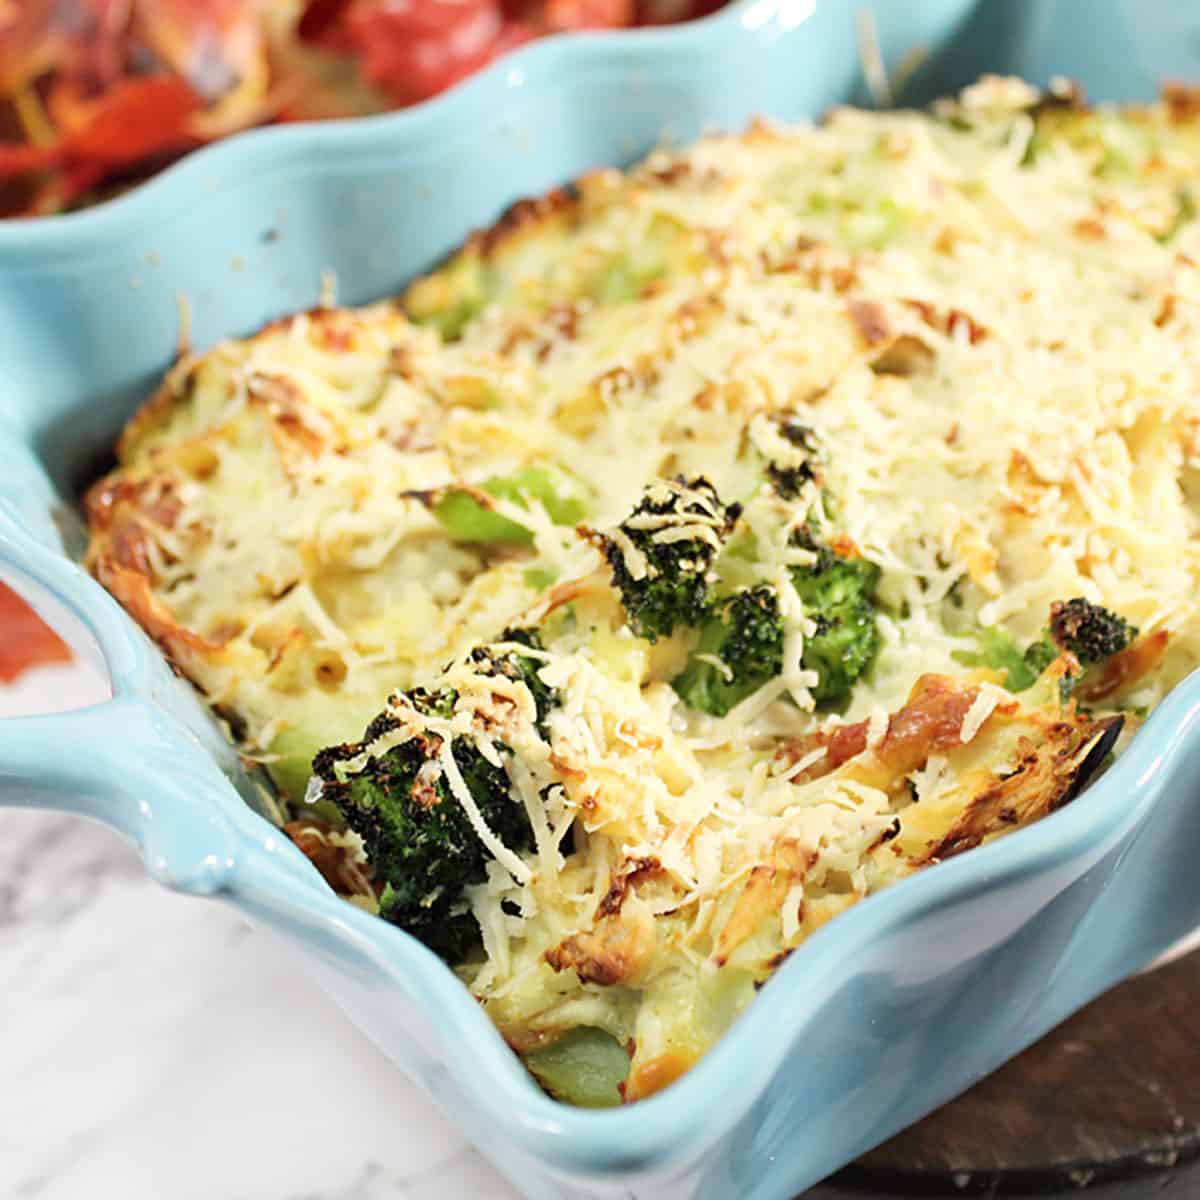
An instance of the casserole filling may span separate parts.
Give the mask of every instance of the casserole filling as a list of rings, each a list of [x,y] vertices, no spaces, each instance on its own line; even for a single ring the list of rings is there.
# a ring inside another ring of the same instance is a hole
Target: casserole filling
[[[1200,234],[1191,191],[1200,161],[1197,103],[1178,89],[1150,109],[1086,111],[1069,88],[1043,94],[1015,80],[987,78],[928,113],[837,111],[821,126],[753,126],[520,205],[394,303],[303,313],[179,363],[121,437],[118,468],[89,493],[90,568],[190,678],[272,780],[278,819],[340,893],[406,929],[450,963],[550,1092],[582,1105],[634,1100],[670,1084],[711,1046],[789,953],[834,916],[885,885],[1037,819],[1073,798],[1196,662]]]

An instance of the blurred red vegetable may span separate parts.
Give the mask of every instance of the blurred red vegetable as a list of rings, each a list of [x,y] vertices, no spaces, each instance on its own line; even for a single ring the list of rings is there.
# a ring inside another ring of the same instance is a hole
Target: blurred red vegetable
[[[534,37],[566,31],[661,23],[710,12],[722,0],[0,0],[0,216],[41,215],[83,206],[139,181],[196,146],[269,121],[327,119],[378,112],[427,99]]]
[[[73,656],[69,647],[57,633],[47,626],[24,599],[4,583],[0,581],[0,685],[13,682],[28,670],[39,665],[70,662]]]
[[[345,19],[354,47],[361,56],[363,72],[368,81],[382,89],[404,106],[437,94],[487,64],[499,52],[498,44],[502,36],[513,38],[513,46],[531,35],[506,27],[497,0],[383,0],[379,3],[353,5]]]
[[[189,119],[200,106],[200,99],[184,79],[166,75],[154,75],[139,79],[121,79],[98,100],[80,106],[77,112],[82,119],[61,138],[61,151],[66,161],[95,162],[115,166],[125,165],[151,155],[187,147],[196,140],[189,130]]]
[[[546,32],[558,32],[585,29],[601,29],[627,26],[635,23],[636,10],[633,0],[548,0],[541,6],[540,27]]]

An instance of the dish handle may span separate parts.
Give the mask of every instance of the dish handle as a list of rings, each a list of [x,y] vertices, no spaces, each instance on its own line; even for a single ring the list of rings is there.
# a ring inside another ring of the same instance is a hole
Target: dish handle
[[[220,892],[228,886],[237,831],[218,801],[232,786],[211,748],[204,745],[205,725],[188,713],[197,703],[109,596],[67,555],[82,550],[83,535],[73,511],[61,502],[35,454],[4,427],[6,414],[0,411],[0,441],[7,431],[10,448],[0,480],[0,577],[70,644],[75,658],[92,664],[104,681],[101,702],[60,712],[0,718],[0,806],[47,808],[85,815],[110,826],[136,844],[152,876],[169,887],[201,894]]]
[[[71,812],[99,820],[135,842],[153,878],[177,890],[208,895],[224,890],[234,863],[232,829],[211,798],[211,788],[230,785],[198,746],[193,753],[184,730],[167,714],[130,696],[119,696],[98,705],[60,713],[8,718],[0,721],[0,806],[36,807]]]

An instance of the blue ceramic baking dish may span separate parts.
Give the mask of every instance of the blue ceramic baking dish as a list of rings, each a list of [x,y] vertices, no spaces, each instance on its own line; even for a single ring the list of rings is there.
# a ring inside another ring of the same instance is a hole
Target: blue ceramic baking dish
[[[253,810],[250,782],[193,695],[112,600],[71,561],[80,539],[71,499],[176,347],[177,297],[186,297],[197,346],[315,302],[323,271],[334,271],[345,303],[390,294],[519,195],[539,192],[598,164],[627,161],[662,138],[688,139],[707,126],[741,127],[756,112],[791,119],[861,95],[854,5],[847,0],[739,0],[713,18],[674,30],[566,37],[525,48],[438,100],[400,115],[247,134],[193,157],[126,197],[86,213],[0,227],[0,570],[44,608],[66,607],[94,635],[111,674],[112,700],[75,713],[0,721],[0,800],[66,808],[107,821],[139,844],[149,870],[168,886],[221,899],[285,939],[380,1049],[416,1078],[523,1193],[538,1200],[602,1197],[784,1200],[959,1092],[1200,923],[1200,678],[1192,677],[1167,700],[1114,768],[1077,802],[1033,827],[907,881],[842,915],[796,952],[718,1047],[678,1084],[630,1109],[590,1112],[563,1108],[540,1093],[450,971],[413,939],[337,899],[289,842]],[[1167,0],[871,0],[882,53],[891,65],[918,46],[928,53],[912,84],[919,99],[960,86],[987,68],[1043,81],[1059,71],[1080,78],[1094,97],[1146,98],[1162,77],[1200,77],[1200,14]]]

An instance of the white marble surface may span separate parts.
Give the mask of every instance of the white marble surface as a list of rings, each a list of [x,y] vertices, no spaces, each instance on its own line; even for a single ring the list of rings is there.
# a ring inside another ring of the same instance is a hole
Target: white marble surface
[[[513,1200],[517,1196],[410,1083],[384,1060],[274,942],[217,904],[171,894],[147,880],[133,851],[106,828],[66,815],[0,810],[0,1198],[17,1200]],[[19,703],[0,704],[0,713],[63,706],[80,683],[59,671],[26,677]]]

